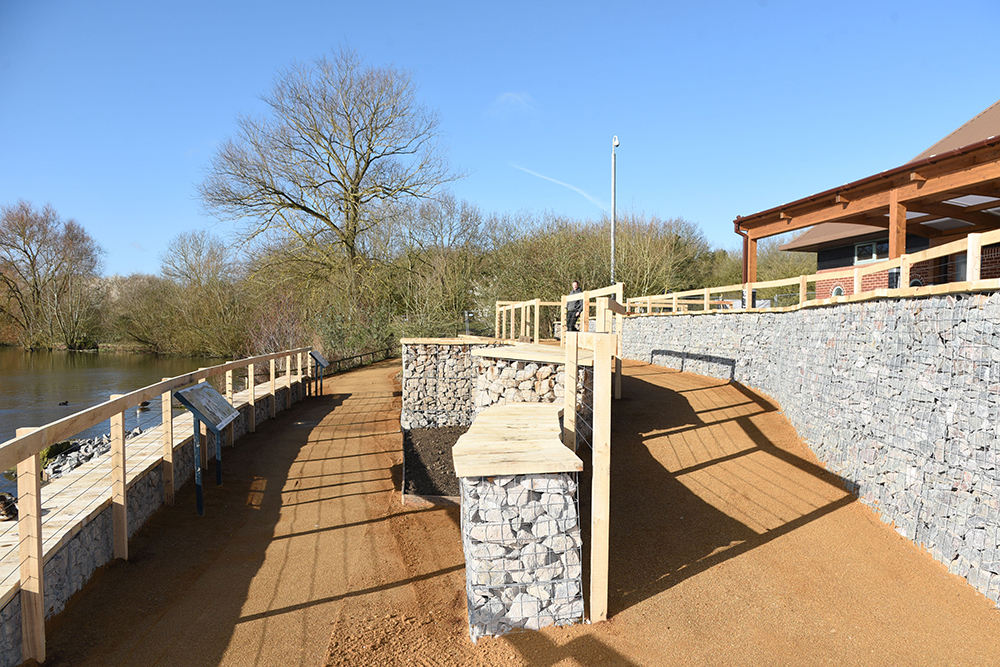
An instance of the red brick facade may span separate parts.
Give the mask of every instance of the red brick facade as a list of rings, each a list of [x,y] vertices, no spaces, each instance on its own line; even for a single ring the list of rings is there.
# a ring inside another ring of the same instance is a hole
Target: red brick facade
[[[922,285],[938,284],[955,281],[956,255],[947,257],[945,262],[935,259],[914,264],[910,270],[910,280],[919,279]],[[982,248],[981,257],[981,279],[1000,278],[1000,246],[995,245]],[[831,298],[834,288],[841,287],[845,296],[854,294],[854,279],[850,278],[830,280],[816,280],[816,298],[821,299]],[[862,277],[862,291],[869,291],[888,287],[888,271],[881,271]],[[827,269],[827,272],[844,270],[843,268]],[[819,271],[820,276],[825,271]]]

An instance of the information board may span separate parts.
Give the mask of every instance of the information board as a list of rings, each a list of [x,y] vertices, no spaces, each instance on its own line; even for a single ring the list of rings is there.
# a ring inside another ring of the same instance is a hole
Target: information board
[[[314,350],[310,352],[310,356],[314,359],[321,369],[327,368],[330,364],[320,352]]]
[[[192,411],[196,418],[218,435],[224,428],[238,417],[239,413],[222,395],[206,382],[175,392],[175,397],[184,405]]]

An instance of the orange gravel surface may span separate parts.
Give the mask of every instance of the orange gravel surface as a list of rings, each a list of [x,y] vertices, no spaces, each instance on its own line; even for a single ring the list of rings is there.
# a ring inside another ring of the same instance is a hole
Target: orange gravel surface
[[[665,665],[1000,665],[1000,612],[982,596],[876,518],[815,460],[773,403],[744,387],[627,361],[622,400],[613,405],[610,621],[469,641],[466,622],[464,569],[456,508],[400,505],[399,362],[389,362],[327,379],[325,396],[300,402],[224,453],[226,484],[206,487],[206,515],[196,518],[191,484],[179,492],[177,506],[159,511],[130,543],[131,562],[106,565],[49,627],[47,665],[389,665],[531,667]]]

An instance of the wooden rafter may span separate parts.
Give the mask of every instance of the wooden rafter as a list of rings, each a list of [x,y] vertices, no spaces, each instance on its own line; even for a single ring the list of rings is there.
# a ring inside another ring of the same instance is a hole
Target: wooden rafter
[[[970,223],[984,229],[991,229],[1000,228],[1000,217],[973,208],[944,203],[914,202],[909,205],[910,210],[936,216],[940,218],[950,218]]]
[[[872,213],[887,214],[889,209],[889,193],[895,190],[898,203],[914,210],[921,208],[915,203],[938,202],[970,194],[989,194],[1000,192],[1000,150],[990,147],[976,154],[952,158],[945,164],[926,165],[920,173],[925,180],[910,180],[911,170],[899,169],[881,179],[846,187],[826,196],[794,203],[756,215],[737,219],[737,225],[755,240],[828,222],[856,221]]]

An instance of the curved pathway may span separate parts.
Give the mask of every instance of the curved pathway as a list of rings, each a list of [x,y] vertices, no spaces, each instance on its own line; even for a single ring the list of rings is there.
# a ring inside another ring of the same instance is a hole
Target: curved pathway
[[[398,493],[400,455],[398,361],[328,378],[325,397],[305,401],[240,441],[227,459],[225,486],[206,488],[206,516],[195,517],[191,485],[178,494],[178,505],[158,512],[130,543],[131,562],[107,565],[49,628],[49,665],[486,665],[543,667],[577,665],[799,665],[856,663],[878,665],[997,665],[1000,613],[976,592],[879,521],[819,465],[768,399],[737,386],[638,363],[625,362],[624,398],[614,404],[610,622],[469,642],[465,621],[464,572],[455,508],[401,506]]]

